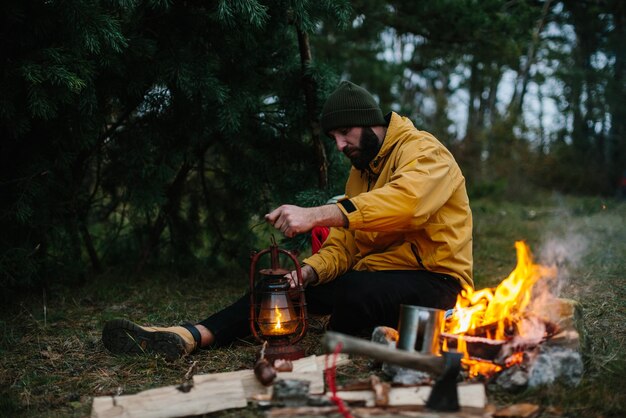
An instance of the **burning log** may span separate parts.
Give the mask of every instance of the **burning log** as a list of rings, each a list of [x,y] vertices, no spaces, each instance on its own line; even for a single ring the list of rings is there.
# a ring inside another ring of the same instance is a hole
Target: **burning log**
[[[533,348],[546,341],[559,332],[557,325],[534,315],[528,314],[525,318],[512,324],[511,329],[516,329],[504,340],[492,339],[485,335],[490,335],[492,330],[497,326],[493,323],[473,330],[464,334],[458,334],[442,333],[445,347],[459,351],[467,352],[469,357],[486,360],[493,361],[499,364],[504,364],[505,360],[516,353],[520,353]],[[529,321],[535,324],[536,329],[544,329],[545,331],[535,336],[524,336],[520,335],[519,328],[524,321]]]
[[[496,340],[498,334],[505,337],[516,335],[518,332],[516,320],[512,318],[504,318],[500,321],[481,325],[475,328],[470,329],[465,332],[465,335],[470,336]]]
[[[452,349],[458,351],[466,352],[469,357],[491,361],[495,360],[498,356],[502,348],[506,341],[498,340],[493,340],[488,338],[466,335],[461,335],[445,333],[441,335],[444,339],[448,349]]]

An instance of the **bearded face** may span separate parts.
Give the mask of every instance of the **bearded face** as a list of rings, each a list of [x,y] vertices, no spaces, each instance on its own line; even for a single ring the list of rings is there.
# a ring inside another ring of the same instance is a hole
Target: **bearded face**
[[[360,170],[366,169],[371,161],[377,154],[382,144],[380,142],[374,131],[369,127],[363,127],[362,130],[360,140],[358,146],[352,146],[348,145],[343,149],[343,153],[349,158],[354,167]]]

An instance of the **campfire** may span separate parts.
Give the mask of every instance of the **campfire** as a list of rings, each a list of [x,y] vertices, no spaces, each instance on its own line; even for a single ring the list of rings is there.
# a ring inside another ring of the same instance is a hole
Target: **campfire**
[[[462,353],[464,357],[462,363],[467,371],[469,378],[489,378],[503,370],[524,361],[526,351],[535,347],[559,331],[548,308],[555,305],[556,297],[551,294],[548,284],[557,278],[557,268],[553,266],[547,267],[534,263],[531,253],[526,243],[519,241],[515,243],[517,253],[517,265],[507,278],[494,288],[487,288],[475,291],[469,288],[464,289],[459,296],[453,310],[449,312],[443,336],[443,350],[453,349]]]

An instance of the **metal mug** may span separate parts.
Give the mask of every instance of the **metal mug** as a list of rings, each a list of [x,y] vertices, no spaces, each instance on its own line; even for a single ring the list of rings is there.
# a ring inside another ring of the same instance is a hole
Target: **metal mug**
[[[396,347],[403,350],[413,352],[417,351],[423,354],[440,355],[440,337],[444,323],[444,317],[445,311],[438,309],[408,305],[401,305],[398,328],[399,336]]]

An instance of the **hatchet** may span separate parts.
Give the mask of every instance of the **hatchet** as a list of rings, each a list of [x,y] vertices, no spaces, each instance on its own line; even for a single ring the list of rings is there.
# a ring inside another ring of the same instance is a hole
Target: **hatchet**
[[[322,346],[329,352],[334,352],[341,343],[340,351],[349,354],[361,355],[385,362],[434,374],[437,378],[426,404],[427,408],[437,411],[456,411],[460,409],[458,399],[457,384],[456,380],[460,370],[462,354],[455,352],[444,352],[442,356],[428,355],[391,348],[383,345],[335,332],[327,331],[322,341]]]

